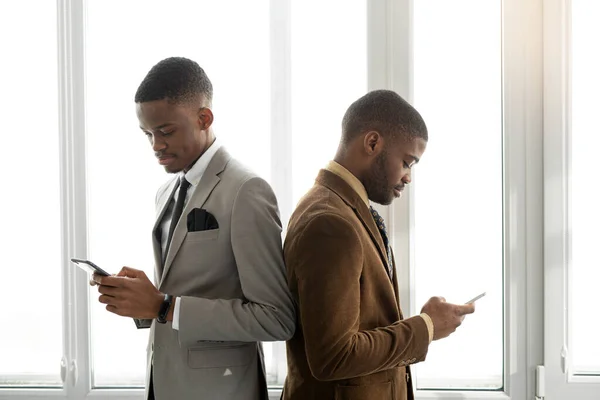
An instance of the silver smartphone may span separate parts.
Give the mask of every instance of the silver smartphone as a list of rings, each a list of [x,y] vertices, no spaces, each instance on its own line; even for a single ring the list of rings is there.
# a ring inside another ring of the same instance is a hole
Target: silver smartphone
[[[476,301],[486,295],[486,292],[483,292],[467,302],[464,304],[470,304]]]
[[[84,270],[91,273],[96,273],[103,276],[109,276],[112,275],[108,273],[92,262],[87,260],[72,258],[71,257],[71,261]]]

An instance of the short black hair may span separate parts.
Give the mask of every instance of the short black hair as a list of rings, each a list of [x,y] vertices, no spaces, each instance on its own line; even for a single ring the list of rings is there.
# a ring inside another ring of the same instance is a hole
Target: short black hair
[[[374,90],[363,96],[350,105],[345,114],[342,121],[342,143],[347,144],[361,134],[370,131],[377,131],[383,136],[408,139],[420,138],[427,141],[428,137],[427,127],[419,112],[398,94],[390,90]]]
[[[166,99],[170,102],[178,104],[198,102],[202,96],[209,105],[212,102],[213,90],[212,84],[205,72],[197,63],[189,59],[181,57],[172,57],[163,60],[153,66],[137,89],[135,96],[135,102],[140,103]]]

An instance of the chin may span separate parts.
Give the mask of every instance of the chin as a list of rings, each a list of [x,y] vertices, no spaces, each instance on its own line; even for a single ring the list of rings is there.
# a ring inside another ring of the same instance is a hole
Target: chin
[[[391,204],[395,198],[392,194],[391,196],[388,196],[384,197],[384,196],[372,198],[370,200],[375,203],[386,206]]]
[[[175,166],[165,166],[164,168],[167,173],[174,174],[179,172],[183,170],[183,168],[179,168]]]

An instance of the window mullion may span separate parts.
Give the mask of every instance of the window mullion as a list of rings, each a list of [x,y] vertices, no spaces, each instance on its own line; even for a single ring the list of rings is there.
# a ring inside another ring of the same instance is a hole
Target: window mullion
[[[88,293],[87,274],[73,267],[70,261],[71,257],[85,258],[87,253],[85,158],[85,127],[84,54],[84,2],[76,0],[59,0],[58,29],[59,48],[58,52],[59,88],[59,118],[61,173],[62,254],[63,266],[63,316],[65,358],[67,371],[65,385],[68,398],[82,398],[88,393],[90,386]]]

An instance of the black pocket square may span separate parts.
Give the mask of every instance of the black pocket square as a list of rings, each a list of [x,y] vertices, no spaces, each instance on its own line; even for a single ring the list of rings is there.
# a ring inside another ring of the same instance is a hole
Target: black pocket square
[[[187,228],[188,232],[195,232],[207,230],[218,229],[219,225],[215,217],[204,209],[194,208],[187,216]]]

